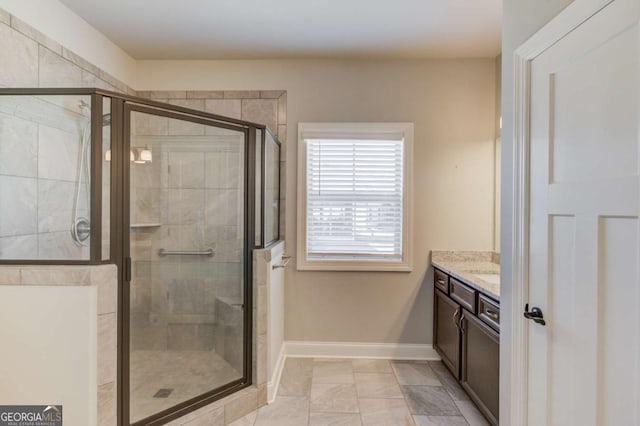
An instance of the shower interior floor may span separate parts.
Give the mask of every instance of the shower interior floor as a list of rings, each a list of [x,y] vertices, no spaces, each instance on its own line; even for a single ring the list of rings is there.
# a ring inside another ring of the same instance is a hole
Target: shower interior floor
[[[136,422],[177,404],[207,392],[242,377],[242,374],[235,369],[218,354],[214,351],[154,350],[133,350],[130,356],[130,404],[131,422]],[[153,397],[161,390],[166,390],[159,394],[170,392],[166,397]]]

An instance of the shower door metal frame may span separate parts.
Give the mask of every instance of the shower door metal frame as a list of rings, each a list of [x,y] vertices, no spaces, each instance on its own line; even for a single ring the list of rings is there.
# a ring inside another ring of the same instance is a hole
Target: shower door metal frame
[[[150,105],[146,102],[124,102],[123,119],[123,143],[119,145],[122,150],[118,155],[122,170],[122,199],[124,203],[122,213],[123,244],[122,261],[125,271],[122,283],[121,293],[122,297],[120,310],[122,314],[121,345],[121,406],[120,410],[123,424],[140,425],[160,425],[180,417],[248,386],[252,384],[252,328],[253,320],[252,257],[255,230],[252,225],[254,220],[255,178],[252,157],[255,147],[255,127],[246,122],[240,125],[218,121],[216,116],[207,116],[202,112],[187,114],[182,111],[174,111],[171,105],[159,104]],[[134,423],[130,423],[130,371],[129,367],[130,345],[130,285],[131,281],[130,226],[130,186],[130,175],[129,160],[127,154],[131,148],[131,115],[135,112],[142,113],[237,131],[244,134],[244,195],[243,282],[244,301],[243,322],[243,377],[187,400]]]
[[[91,142],[90,146],[91,170],[90,254],[89,259],[77,260],[53,259],[0,259],[0,265],[89,265],[112,264],[117,265],[118,283],[117,306],[118,321],[117,334],[117,426],[129,426],[129,390],[124,379],[129,377],[123,362],[123,354],[129,352],[129,299],[129,288],[126,284],[131,272],[129,245],[130,234],[129,223],[129,158],[128,151],[130,143],[130,111],[149,111],[167,117],[236,130],[241,129],[245,132],[244,241],[244,311],[243,338],[244,372],[243,378],[167,409],[135,424],[160,425],[185,415],[252,384],[253,370],[253,249],[266,247],[264,240],[259,246],[255,245],[256,183],[256,130],[262,130],[261,175],[261,212],[264,213],[266,131],[269,131],[279,147],[279,161],[281,157],[281,143],[265,125],[209,113],[184,107],[96,88],[0,88],[0,96],[91,96]],[[102,259],[102,139],[103,101],[106,97],[110,100],[111,114],[110,235],[109,259]],[[262,214],[261,227],[264,235],[264,214]],[[280,235],[279,220],[276,241]],[[278,204],[278,216],[282,209]]]

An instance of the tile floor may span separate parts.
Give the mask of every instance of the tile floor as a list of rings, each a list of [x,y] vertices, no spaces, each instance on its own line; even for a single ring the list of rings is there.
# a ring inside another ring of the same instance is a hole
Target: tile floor
[[[288,358],[285,364],[276,401],[234,422],[232,426],[322,426],[381,425],[388,426],[463,425],[468,426],[489,425],[441,362],[420,362],[354,359]]]
[[[226,361],[214,351],[136,350],[130,354],[131,368],[130,372],[131,388],[131,421],[137,421],[234,380],[242,377],[241,373],[237,371]],[[153,397],[160,389],[171,389],[170,394],[165,398]]]

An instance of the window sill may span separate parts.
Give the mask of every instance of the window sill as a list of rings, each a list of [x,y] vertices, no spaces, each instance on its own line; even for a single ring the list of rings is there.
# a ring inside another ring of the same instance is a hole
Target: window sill
[[[343,271],[376,272],[412,272],[412,265],[410,261],[400,262],[361,261],[342,261],[320,260],[316,260],[298,259],[296,263],[296,269],[302,271]]]

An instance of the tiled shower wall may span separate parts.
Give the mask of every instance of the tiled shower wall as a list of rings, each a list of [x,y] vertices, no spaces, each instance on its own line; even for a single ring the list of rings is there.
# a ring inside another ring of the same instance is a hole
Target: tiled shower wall
[[[285,223],[285,198],[286,188],[285,173],[287,114],[287,92],[282,90],[254,91],[191,91],[178,90],[174,91],[138,91],[136,95],[158,101],[229,117],[257,123],[264,124],[276,135],[281,143],[280,168],[280,239],[284,239]]]
[[[5,98],[0,104],[0,201],[0,258],[70,258],[77,259],[88,258],[88,248],[76,245],[69,237],[79,149],[85,119],[78,108],[79,97],[57,98],[49,97],[42,101],[31,98],[32,103],[16,110],[14,99]],[[65,48],[44,36],[31,27],[0,9],[0,87],[97,87],[124,93],[135,93],[134,91]],[[89,215],[85,204],[79,212],[84,216]]]
[[[153,162],[144,164],[131,163],[132,251],[134,278],[131,284],[133,317],[132,326],[133,349],[215,350],[222,355],[224,340],[216,337],[230,327],[228,315],[223,319],[219,303],[238,306],[242,304],[242,277],[243,205],[242,190],[244,137],[240,133],[230,134],[212,127],[167,118],[134,113],[134,128],[133,146],[149,147],[153,153]],[[210,248],[214,250],[215,256],[159,256],[159,250],[178,251],[204,251]],[[237,336],[241,352],[241,327]]]

